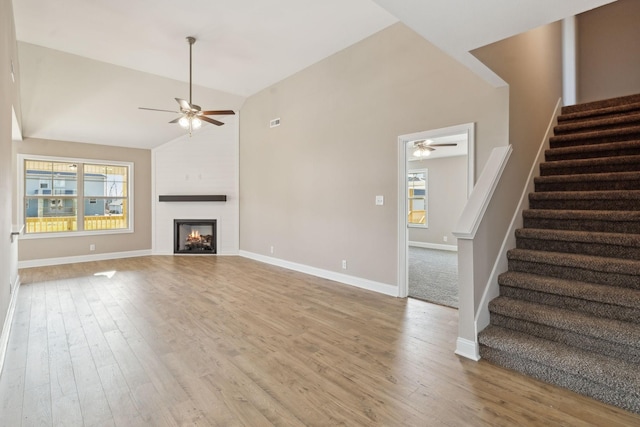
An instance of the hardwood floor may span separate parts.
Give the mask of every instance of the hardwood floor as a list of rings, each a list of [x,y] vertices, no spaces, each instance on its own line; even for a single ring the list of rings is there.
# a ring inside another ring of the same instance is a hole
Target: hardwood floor
[[[640,425],[640,417],[486,363],[467,360],[454,355],[457,326],[457,310],[410,299],[396,299],[238,257],[173,257],[164,256],[126,259],[20,270],[22,279],[5,366],[0,381],[0,422],[1,426],[62,425],[106,426],[111,425],[295,426],[374,425],[395,426]]]

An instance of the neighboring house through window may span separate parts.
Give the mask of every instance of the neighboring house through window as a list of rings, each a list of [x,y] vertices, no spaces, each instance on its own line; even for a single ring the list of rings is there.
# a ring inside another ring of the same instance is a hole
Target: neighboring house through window
[[[74,235],[133,231],[132,211],[133,163],[92,160],[20,155],[20,166],[23,202],[21,214],[24,219],[26,235],[59,235],[65,233]]]

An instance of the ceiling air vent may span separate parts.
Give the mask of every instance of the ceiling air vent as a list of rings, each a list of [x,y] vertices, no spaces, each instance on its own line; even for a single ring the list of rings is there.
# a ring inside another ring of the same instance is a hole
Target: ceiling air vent
[[[277,119],[272,119],[270,122],[270,128],[276,127],[280,125],[280,118],[275,118]]]

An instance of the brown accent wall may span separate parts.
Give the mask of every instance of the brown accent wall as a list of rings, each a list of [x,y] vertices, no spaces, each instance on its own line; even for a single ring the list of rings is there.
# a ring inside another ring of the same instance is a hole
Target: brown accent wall
[[[65,157],[133,162],[134,166],[134,233],[107,234],[88,236],[77,236],[53,238],[21,239],[19,249],[19,261],[25,261],[65,257],[82,256],[133,251],[151,250],[151,228],[152,224],[151,205],[151,151],[149,150],[50,140],[28,138],[16,144],[18,154],[26,154]],[[89,251],[89,244],[95,244],[95,251]]]
[[[577,35],[578,43],[577,54],[578,58],[577,65],[578,80],[577,98],[578,102],[587,102],[632,94],[640,93],[640,0],[619,0],[612,3],[581,14],[577,16]]]

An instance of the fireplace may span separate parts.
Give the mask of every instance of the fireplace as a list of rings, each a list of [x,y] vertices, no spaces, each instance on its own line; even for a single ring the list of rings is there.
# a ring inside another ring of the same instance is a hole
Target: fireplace
[[[216,220],[186,220],[178,219],[174,221],[174,253],[179,254],[216,254]]]

